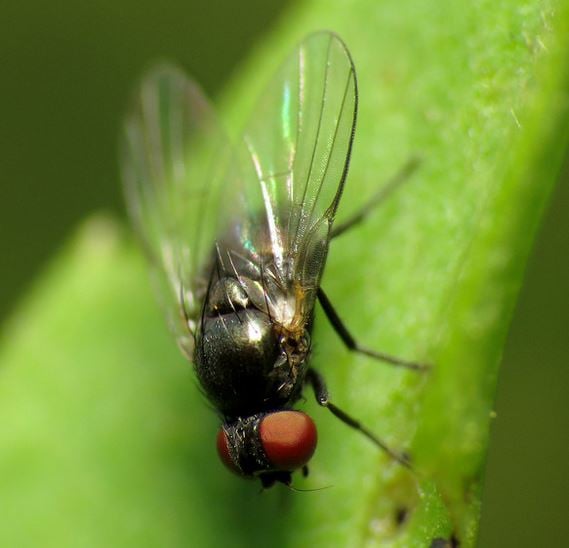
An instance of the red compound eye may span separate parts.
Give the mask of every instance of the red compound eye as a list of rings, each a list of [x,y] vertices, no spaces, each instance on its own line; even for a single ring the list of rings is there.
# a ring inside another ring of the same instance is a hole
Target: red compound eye
[[[229,452],[227,436],[223,428],[220,428],[217,435],[217,448],[218,454],[221,460],[227,468],[236,474],[241,475],[241,472],[234,462]]]
[[[304,413],[296,411],[280,411],[266,415],[260,425],[259,432],[261,443],[269,460],[276,470],[291,471],[301,467],[308,463],[316,448],[317,440],[317,433],[315,425],[311,418]]]

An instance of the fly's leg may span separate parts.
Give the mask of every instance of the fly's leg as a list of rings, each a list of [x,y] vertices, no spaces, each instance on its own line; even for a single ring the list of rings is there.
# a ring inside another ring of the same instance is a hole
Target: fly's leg
[[[393,450],[384,442],[358,421],[329,401],[327,388],[323,377],[315,370],[311,368],[307,372],[306,381],[310,383],[314,391],[316,400],[318,404],[330,410],[332,414],[342,421],[346,425],[360,432],[375,445],[385,452],[396,461],[407,468],[412,469],[410,462],[409,456],[403,453],[399,453]]]
[[[399,187],[408,180],[417,169],[420,164],[419,157],[411,157],[403,166],[364,206],[359,211],[346,221],[333,227],[330,235],[330,239],[336,238],[354,226],[366,219],[373,209],[380,205],[384,201]]]
[[[349,350],[360,353],[373,358],[390,364],[396,366],[418,371],[430,369],[428,365],[412,361],[408,361],[391,355],[367,348],[358,343],[348,330],[338,315],[329,299],[320,287],[317,293],[318,299],[328,319],[336,332]]]
[[[428,365],[402,359],[394,356],[364,347],[358,343],[348,330],[338,315],[330,301],[320,287],[318,293],[318,298],[331,324],[344,343],[350,351],[358,352],[393,365],[415,370],[423,370],[428,369]],[[334,227],[331,232],[331,239],[339,236],[366,219],[372,210],[384,201],[399,187],[408,180],[417,169],[420,163],[419,157],[412,157],[368,202],[362,209],[346,221]]]

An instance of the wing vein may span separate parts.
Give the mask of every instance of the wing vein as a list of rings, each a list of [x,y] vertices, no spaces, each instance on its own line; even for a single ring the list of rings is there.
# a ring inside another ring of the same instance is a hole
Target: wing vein
[[[310,214],[310,218],[312,218],[319,197],[329,168],[335,145],[337,138],[338,132],[341,122],[342,115],[344,110],[348,90],[352,75],[352,71],[350,70],[345,86],[342,100],[339,111],[339,115],[337,123],[335,125],[335,129],[332,141],[329,150],[329,152],[325,168],[317,190],[315,198],[313,202]],[[319,223],[320,219],[317,219],[313,224]],[[328,209],[323,216],[329,215]]]
[[[309,183],[312,171],[320,136],[322,120],[324,111],[325,99],[327,91],[329,68],[329,59],[332,37],[330,36],[326,58],[324,77],[324,84],[322,94],[319,117],[314,145],[312,151],[310,163],[308,172],[304,186],[301,209],[303,209],[306,196],[309,187]],[[296,247],[300,226],[303,219],[301,218],[296,224],[294,237],[292,241],[292,251],[295,252],[297,251]]]

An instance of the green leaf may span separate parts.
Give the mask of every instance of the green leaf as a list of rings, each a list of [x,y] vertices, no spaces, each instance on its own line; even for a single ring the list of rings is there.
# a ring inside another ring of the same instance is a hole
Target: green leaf
[[[419,1],[313,1],[300,2],[271,32],[225,92],[221,109],[234,133],[246,117],[261,86],[294,43],[312,29],[331,28],[343,37],[353,54],[360,83],[360,114],[352,166],[338,217],[347,217],[413,154],[422,154],[422,170],[361,227],[333,243],[323,285],[344,321],[363,343],[396,355],[431,362],[433,370],[423,375],[398,370],[348,353],[322,315],[317,318],[313,364],[326,376],[333,401],[360,419],[393,447],[411,451],[416,472],[403,469],[310,400],[304,406],[318,423],[320,440],[309,478],[295,478],[297,488],[317,490],[305,494],[278,488],[259,495],[259,485],[230,476],[217,461],[214,446],[217,423],[198,391],[192,372],[170,340],[152,297],[142,258],[120,227],[105,219],[91,221],[49,270],[3,331],[0,353],[0,489],[2,504],[0,546],[377,546],[429,546],[433,539],[458,539],[463,547],[475,544],[482,475],[500,354],[534,234],[568,142],[567,71],[568,2],[483,1],[466,5],[446,0],[429,4]]]

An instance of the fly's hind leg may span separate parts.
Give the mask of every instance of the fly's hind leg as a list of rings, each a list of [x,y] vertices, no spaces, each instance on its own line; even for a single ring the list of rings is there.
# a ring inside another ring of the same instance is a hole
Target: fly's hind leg
[[[418,371],[430,369],[428,365],[412,361],[405,360],[389,354],[370,349],[362,345],[354,338],[338,315],[332,304],[322,289],[323,288],[319,288],[317,293],[318,299],[328,319],[336,332],[349,350],[360,353],[373,358],[390,364],[396,366]]]
[[[393,450],[384,442],[360,422],[352,417],[329,401],[328,392],[324,379],[317,371],[311,368],[307,371],[306,382],[310,383],[313,389],[318,404],[330,410],[332,414],[342,421],[346,425],[360,432],[375,445],[400,464],[410,469],[412,468],[410,462],[409,456],[404,453],[399,453]]]
[[[382,186],[362,208],[351,217],[344,222],[334,226],[331,231],[330,238],[334,239],[365,220],[373,210],[390,197],[393,192],[403,184],[407,182],[420,165],[420,159],[417,157],[412,157],[401,168],[386,184]]]

